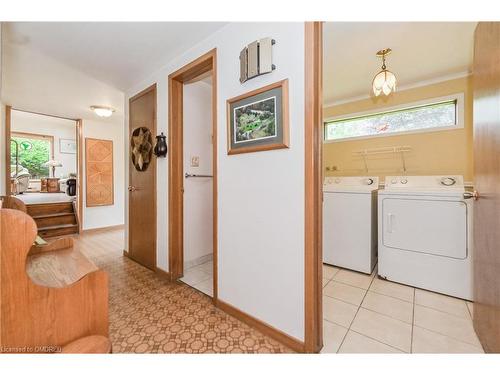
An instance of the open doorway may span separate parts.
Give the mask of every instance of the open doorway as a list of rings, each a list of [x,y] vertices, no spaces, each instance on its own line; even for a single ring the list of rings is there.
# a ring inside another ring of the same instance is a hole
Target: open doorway
[[[395,23],[333,22],[324,24],[323,89],[324,94],[323,111],[323,258],[324,352],[372,352],[440,353],[463,352],[474,353],[483,351],[472,325],[473,302],[472,277],[472,221],[473,201],[467,193],[474,188],[473,153],[473,107],[472,70],[475,23],[405,22]]]
[[[179,280],[212,297],[213,293],[213,225],[213,172],[212,163],[213,147],[211,122],[212,114],[212,79],[210,74],[205,78],[184,84],[183,93],[183,104],[184,112],[183,125],[184,189],[184,226],[184,254],[183,277]]]
[[[6,189],[8,194],[14,195],[25,203],[30,214],[36,220],[40,233],[46,237],[78,233],[81,227],[80,203],[81,195],[79,179],[80,169],[80,141],[81,121],[25,111],[7,107],[7,130],[6,145],[8,161],[6,171]]]
[[[212,50],[169,76],[169,136],[170,154],[169,163],[169,265],[170,277],[174,280],[178,279],[208,295],[215,301],[217,297],[217,166],[216,159],[217,151],[216,94],[216,50]]]

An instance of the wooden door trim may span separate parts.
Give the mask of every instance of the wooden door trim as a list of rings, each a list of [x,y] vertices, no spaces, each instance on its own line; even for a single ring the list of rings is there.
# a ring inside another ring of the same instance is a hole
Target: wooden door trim
[[[83,151],[82,147],[83,131],[83,123],[82,119],[76,119],[76,130],[77,152],[77,195],[77,215],[78,229],[78,233],[81,233],[83,229],[83,175],[82,177],[83,169]]]
[[[304,344],[306,352],[319,352],[322,346],[322,260],[322,125],[322,60],[323,56],[322,45],[322,22],[305,22],[305,29],[305,323]]]
[[[125,146],[127,149],[127,154],[126,152],[128,163],[128,182],[130,186],[132,174],[132,169],[130,163],[130,136],[131,134],[130,127],[132,108],[131,103],[137,99],[153,91],[154,91],[154,130],[157,131],[157,84],[155,83],[141,91],[130,98],[129,99],[129,106],[128,110],[129,114],[128,125],[128,141]],[[154,189],[153,194],[154,211],[152,214],[154,224],[153,228],[154,234],[154,262],[153,269],[157,270],[157,164],[156,160],[149,165],[154,169],[153,178]],[[124,249],[123,255],[132,259],[133,259],[130,255],[130,246],[132,238],[130,228],[130,218],[131,214],[130,209],[131,194],[127,189],[128,199],[128,224],[129,228],[128,235],[128,251]],[[153,134],[154,137],[157,134]]]
[[[5,195],[8,196],[12,194],[11,187],[11,176],[10,178],[11,173],[10,162],[11,162],[10,157],[11,149],[10,145],[11,123],[11,116],[12,106],[6,106],[5,109],[5,153],[6,151],[5,158]]]
[[[183,275],[183,188],[184,184],[183,165],[183,85],[210,71],[212,78],[212,174],[213,192],[212,196],[213,202],[213,294],[212,301],[216,303],[218,296],[217,248],[218,242],[218,211],[217,168],[217,50],[213,49],[172,73],[168,77],[168,143],[170,152],[169,161],[169,170],[168,203],[169,221],[168,225],[169,233],[169,275],[174,281]]]
[[[77,119],[37,112],[14,108],[8,105],[5,108],[5,146],[6,154],[5,156],[6,166],[5,185],[6,183],[5,191],[6,195],[10,195],[12,192],[10,188],[10,176],[11,172],[10,165],[10,139],[12,131],[11,130],[11,120],[12,110],[34,114],[38,115],[51,117],[74,121],[76,122],[77,159],[77,178],[78,184],[77,195],[77,208],[78,232],[82,232],[83,222],[83,184],[80,182],[82,174],[83,155],[82,146],[83,122],[81,119]],[[52,142],[52,156],[54,156],[54,142]]]

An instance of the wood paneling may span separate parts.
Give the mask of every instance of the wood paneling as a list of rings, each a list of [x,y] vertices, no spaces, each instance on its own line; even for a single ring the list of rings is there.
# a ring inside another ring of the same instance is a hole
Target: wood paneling
[[[500,352],[500,231],[500,153],[500,112],[499,108],[500,98],[500,22],[480,22],[476,28],[475,37],[473,73],[474,95],[474,184],[481,197],[474,204],[474,264],[473,268],[474,276],[474,311],[473,315],[474,327],[486,352]]]
[[[217,301],[217,225],[218,221],[217,216],[217,73],[216,50],[214,49],[169,75],[168,85],[169,89],[169,121],[168,142],[170,152],[169,157],[169,263],[170,277],[175,280],[183,276],[183,197],[184,175],[183,152],[183,87],[185,83],[195,80],[200,76],[206,76],[209,72],[212,77],[212,146],[213,220],[213,300]]]
[[[305,352],[318,352],[322,346],[322,211],[322,131],[323,127],[322,114],[322,61],[323,57],[322,46],[322,24],[318,22],[305,22],[305,29]]]
[[[138,171],[132,163],[130,145],[127,143],[129,160],[129,238],[128,257],[155,271],[156,265],[156,222],[157,218],[156,211],[156,157],[152,157],[148,167],[145,171]],[[157,133],[156,118],[157,93],[155,84],[131,98],[129,102],[129,137],[131,140],[133,130],[140,127],[148,127],[152,135]]]
[[[113,168],[113,142],[110,140],[106,140],[90,138],[85,138],[86,154],[86,207],[113,205],[114,201]]]

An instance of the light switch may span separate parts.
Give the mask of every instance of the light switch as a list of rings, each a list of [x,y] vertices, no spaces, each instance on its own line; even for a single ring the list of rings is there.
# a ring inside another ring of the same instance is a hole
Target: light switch
[[[191,167],[199,167],[199,156],[192,156],[191,159]]]

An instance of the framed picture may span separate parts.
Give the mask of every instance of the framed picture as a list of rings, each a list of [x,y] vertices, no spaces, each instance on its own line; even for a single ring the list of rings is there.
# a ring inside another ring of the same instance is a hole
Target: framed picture
[[[289,127],[288,104],[288,80],[284,80],[275,83],[244,94],[240,96],[227,100],[228,138],[228,155],[285,148],[289,148]]]
[[[59,140],[60,146],[60,153],[72,154],[76,154],[77,149],[76,144],[76,140],[72,139],[61,139]]]

